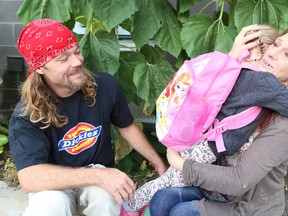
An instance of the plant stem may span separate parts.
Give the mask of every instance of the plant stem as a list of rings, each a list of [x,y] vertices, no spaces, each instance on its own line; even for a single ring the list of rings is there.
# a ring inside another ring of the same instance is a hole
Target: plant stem
[[[228,25],[235,25],[235,20],[234,18],[235,14],[235,10],[237,2],[237,0],[231,0],[229,4],[230,10]]]
[[[204,6],[199,12],[199,13],[203,13],[204,10],[212,4],[217,2],[214,0],[213,0],[211,1]]]

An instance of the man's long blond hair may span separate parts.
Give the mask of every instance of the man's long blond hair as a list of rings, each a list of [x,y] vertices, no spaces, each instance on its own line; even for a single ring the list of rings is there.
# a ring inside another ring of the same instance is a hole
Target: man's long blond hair
[[[29,116],[31,122],[36,123],[41,123],[45,125],[42,128],[43,129],[47,128],[52,125],[58,128],[61,128],[69,122],[68,116],[60,115],[59,112],[60,107],[58,107],[59,103],[56,95],[47,85],[42,75],[34,72],[22,83],[21,88],[21,98],[23,102],[23,106],[21,107],[20,114],[22,116]],[[85,99],[90,99],[92,107],[96,102],[96,97],[97,85],[95,80],[90,71],[84,68],[84,74],[87,78],[85,85],[81,89]]]

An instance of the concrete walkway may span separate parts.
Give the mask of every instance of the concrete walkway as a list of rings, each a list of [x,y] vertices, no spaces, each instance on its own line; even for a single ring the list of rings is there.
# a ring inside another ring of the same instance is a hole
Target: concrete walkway
[[[5,182],[1,181],[0,182],[0,216],[19,216],[23,214],[24,210],[28,204],[28,196],[20,190],[16,190],[9,187],[8,186]]]
[[[0,216],[20,216],[24,213],[24,209],[27,207],[28,203],[28,195],[24,193],[20,190],[16,190],[9,187],[8,186],[5,182],[1,181],[0,182]],[[288,197],[286,197],[286,208],[284,213],[283,216],[288,216]]]

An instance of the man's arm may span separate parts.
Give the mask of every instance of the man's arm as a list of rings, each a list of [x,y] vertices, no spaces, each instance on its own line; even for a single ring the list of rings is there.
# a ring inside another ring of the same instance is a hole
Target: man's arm
[[[154,167],[159,175],[161,175],[167,170],[167,166],[164,162],[159,155],[151,145],[146,137],[142,131],[138,126],[133,123],[128,126],[124,128],[118,128],[119,132],[121,135],[132,147],[134,149],[146,158]]]
[[[114,196],[116,200],[120,203],[124,201],[128,201],[131,197],[136,188],[134,182],[123,172],[117,169],[113,168],[72,168],[55,165],[45,164],[40,164],[38,165],[34,165],[23,169],[18,172],[19,181],[23,190],[26,192],[35,192],[45,190],[60,190],[72,188],[77,188],[85,186],[89,186],[93,185],[98,186],[104,189]]]

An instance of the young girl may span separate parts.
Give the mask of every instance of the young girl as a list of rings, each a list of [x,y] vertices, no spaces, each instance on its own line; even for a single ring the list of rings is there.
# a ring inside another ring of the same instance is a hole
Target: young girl
[[[283,100],[288,98],[288,92],[284,86],[271,73],[261,72],[255,72],[243,69],[240,74],[232,91],[223,105],[217,117],[221,121],[224,117],[232,115],[254,105],[258,105],[264,107],[274,110],[285,116],[288,116],[288,102],[283,106],[282,104]],[[220,153],[217,152],[215,142],[208,142],[206,139],[181,152],[180,153],[181,157],[203,163],[211,163],[215,162],[217,158],[228,155],[232,155],[247,141],[249,137],[255,129],[260,117],[264,114],[265,110],[264,108],[257,119],[247,126],[233,131],[224,132],[223,136],[228,145],[225,145],[227,151]],[[160,189],[170,187],[183,187],[185,186],[181,172],[170,166],[164,174],[156,179],[148,182],[136,190],[133,199],[123,204],[121,210],[121,216],[130,215],[139,215],[139,210],[150,202],[153,195]],[[258,39],[259,43],[257,47],[250,49],[248,53],[243,52],[239,53],[233,51],[228,54],[233,57],[240,56],[239,58],[256,66],[258,61],[262,58],[266,48],[274,42],[278,35],[275,29],[267,25],[261,25],[260,29],[261,33]],[[245,33],[248,35],[254,31]],[[283,93],[284,87],[285,88],[284,95]]]

